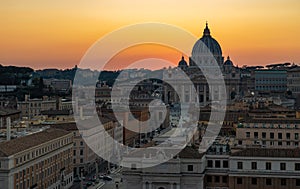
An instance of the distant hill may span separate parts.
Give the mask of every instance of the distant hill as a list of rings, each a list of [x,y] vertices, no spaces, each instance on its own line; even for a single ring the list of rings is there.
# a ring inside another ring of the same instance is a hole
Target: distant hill
[[[4,66],[0,65],[0,85],[18,85],[20,84],[22,80],[27,80],[31,77],[29,76],[35,71],[31,68],[27,67],[6,66]]]

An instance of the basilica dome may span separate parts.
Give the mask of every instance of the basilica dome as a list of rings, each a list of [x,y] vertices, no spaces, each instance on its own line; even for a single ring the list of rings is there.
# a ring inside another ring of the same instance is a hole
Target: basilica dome
[[[218,42],[210,35],[210,31],[208,27],[208,25],[206,22],[206,26],[204,30],[202,38],[199,39],[195,44],[192,50],[192,57],[198,56],[204,54],[211,53],[216,57],[222,57],[222,51],[220,46]]]

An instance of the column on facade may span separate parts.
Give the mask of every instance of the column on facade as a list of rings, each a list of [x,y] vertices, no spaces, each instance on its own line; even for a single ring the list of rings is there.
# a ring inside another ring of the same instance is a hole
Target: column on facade
[[[181,84],[181,89],[182,95],[181,93],[182,101],[183,102],[185,102],[185,94],[184,85]]]
[[[177,95],[180,97],[180,94],[178,94],[177,90],[178,90],[178,85],[176,85],[174,86],[174,92],[172,93],[174,96],[173,96],[173,102],[178,102]],[[177,94],[177,95],[176,95]]]
[[[222,91],[227,89],[222,89],[222,87],[219,83],[218,85],[218,91],[219,95],[218,100],[221,100],[222,99],[222,95],[224,91]]]
[[[204,100],[203,101],[205,106],[206,104],[206,99],[207,97],[206,96],[207,92],[206,85],[205,83],[203,89],[204,93],[203,91],[203,96]]]
[[[199,102],[200,103],[199,93],[200,95],[199,85],[197,83],[196,88],[196,92],[197,98]]]
[[[193,87],[194,86],[190,85],[189,90],[190,97],[189,101],[190,103],[194,101],[192,92],[193,90],[192,91]]]
[[[164,89],[164,99],[167,104],[169,102],[168,95],[168,89],[166,86]]]
[[[211,97],[211,100],[214,101],[215,100],[214,97],[214,86],[212,84],[209,89]]]

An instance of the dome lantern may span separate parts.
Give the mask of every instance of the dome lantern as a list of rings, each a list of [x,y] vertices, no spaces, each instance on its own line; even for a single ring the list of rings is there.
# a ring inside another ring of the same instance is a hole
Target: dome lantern
[[[210,36],[210,31],[208,27],[208,22],[206,22],[206,26],[203,33],[203,36]]]

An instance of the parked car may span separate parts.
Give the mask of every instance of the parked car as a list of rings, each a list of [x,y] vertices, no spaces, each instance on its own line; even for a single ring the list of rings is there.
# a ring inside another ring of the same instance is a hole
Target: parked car
[[[88,186],[88,187],[93,185],[93,183],[92,182],[88,182],[87,181],[86,186]]]
[[[112,179],[113,178],[109,176],[105,176],[104,175],[103,180],[107,181],[111,181]]]
[[[104,177],[104,175],[100,175],[99,178],[99,179],[103,179]]]
[[[74,180],[74,182],[81,182],[81,179],[79,177],[75,177]]]

